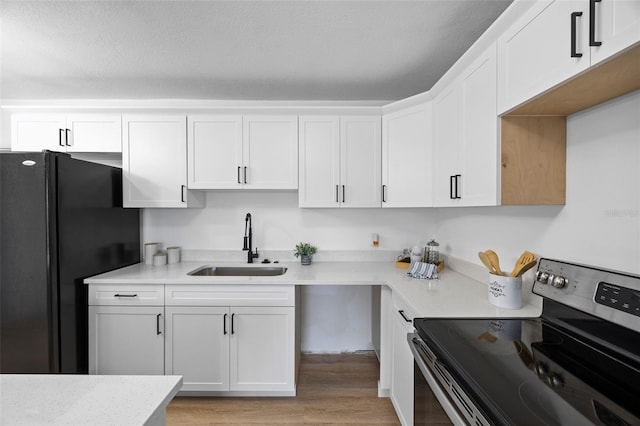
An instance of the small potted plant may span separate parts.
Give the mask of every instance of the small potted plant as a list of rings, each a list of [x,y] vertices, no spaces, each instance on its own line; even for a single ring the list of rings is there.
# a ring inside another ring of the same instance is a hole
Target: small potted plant
[[[304,243],[300,242],[302,243],[297,244],[295,248],[295,254],[294,252],[295,257],[301,257],[301,265],[310,265],[312,260],[312,256],[317,252],[317,247],[314,246],[308,243]]]

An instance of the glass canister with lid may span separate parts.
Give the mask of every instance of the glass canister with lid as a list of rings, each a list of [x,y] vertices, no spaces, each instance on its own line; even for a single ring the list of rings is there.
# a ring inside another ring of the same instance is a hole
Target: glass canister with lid
[[[439,262],[439,243],[433,239],[426,244],[425,262],[428,263],[437,265]]]

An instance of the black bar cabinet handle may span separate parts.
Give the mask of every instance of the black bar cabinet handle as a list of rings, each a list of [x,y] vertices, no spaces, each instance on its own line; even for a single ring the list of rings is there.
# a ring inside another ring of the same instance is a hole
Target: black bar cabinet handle
[[[342,201],[344,204],[345,200],[345,185],[342,185]]]
[[[596,13],[596,8],[595,4],[601,2],[601,0],[590,0],[590,13],[589,36],[589,46],[601,46],[602,42],[595,40]]]
[[[336,185],[336,202],[339,202],[339,185]]]
[[[225,335],[229,334],[227,332],[227,318],[228,314],[225,313],[223,317],[223,334]]]
[[[65,129],[59,129],[59,145],[61,146],[65,146],[62,139],[63,139],[63,136],[62,136]]]
[[[136,297],[139,295],[135,294],[115,294],[114,297],[120,297],[131,298]]]
[[[237,182],[238,184],[242,184],[241,179],[241,166],[238,166],[237,169]]]
[[[386,185],[382,185],[382,202],[386,202],[385,195],[385,193]]]
[[[454,182],[453,184],[454,179],[454,175],[451,175],[450,178],[450,199],[455,199],[454,194]]]
[[[406,322],[412,322],[412,320],[406,317],[404,311],[405,310],[400,310],[398,311],[399,313]]]
[[[158,313],[156,319],[157,331],[157,335],[163,334],[162,333],[160,329],[160,318],[162,314]]]
[[[184,192],[186,187],[185,185],[181,185],[181,202],[185,202]]]
[[[455,176],[454,174],[455,192],[455,199],[461,199],[461,196],[459,196],[459,180],[461,177],[461,175],[460,174],[456,174]]]
[[[244,166],[244,183],[247,183],[247,166]]]
[[[65,145],[68,146],[72,146],[69,142],[69,135],[70,129],[65,129]]]
[[[578,53],[576,50],[577,38],[577,18],[582,16],[583,12],[572,12],[571,15],[571,57],[575,57],[579,58],[583,56],[582,53]]]
[[[234,321],[235,313],[232,313],[231,318],[231,334],[233,335],[235,333],[234,326]]]

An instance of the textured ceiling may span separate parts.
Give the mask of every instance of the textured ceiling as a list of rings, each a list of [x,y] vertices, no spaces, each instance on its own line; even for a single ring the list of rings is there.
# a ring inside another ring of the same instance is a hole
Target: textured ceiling
[[[256,100],[395,100],[428,90],[509,4],[511,0],[324,1],[135,1],[1,0],[1,93],[3,99],[199,99]]]

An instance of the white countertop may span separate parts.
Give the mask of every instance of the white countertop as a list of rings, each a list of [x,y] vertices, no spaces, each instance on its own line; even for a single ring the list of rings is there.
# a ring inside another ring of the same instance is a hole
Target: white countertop
[[[267,284],[298,285],[388,285],[396,296],[401,297],[418,317],[536,317],[540,315],[542,306],[540,297],[530,293],[530,285],[523,285],[523,305],[521,309],[513,310],[496,307],[488,302],[487,291],[487,284],[450,269],[440,272],[440,280],[421,280],[408,277],[405,270],[397,268],[393,262],[376,261],[372,262],[315,262],[308,266],[303,266],[298,262],[287,262],[267,265],[232,262],[198,261],[186,261],[175,264],[158,266],[146,265],[141,263],[85,279],[85,284],[232,284],[243,285]],[[214,266],[284,266],[289,268],[284,275],[271,277],[244,277],[188,276],[188,272],[205,265]]]
[[[91,375],[38,375],[4,374],[0,377],[0,425],[26,425],[30,426],[45,425],[86,425],[99,426],[103,425],[138,426],[153,423],[153,419],[164,419],[166,407],[182,386],[182,376],[113,376]]]

